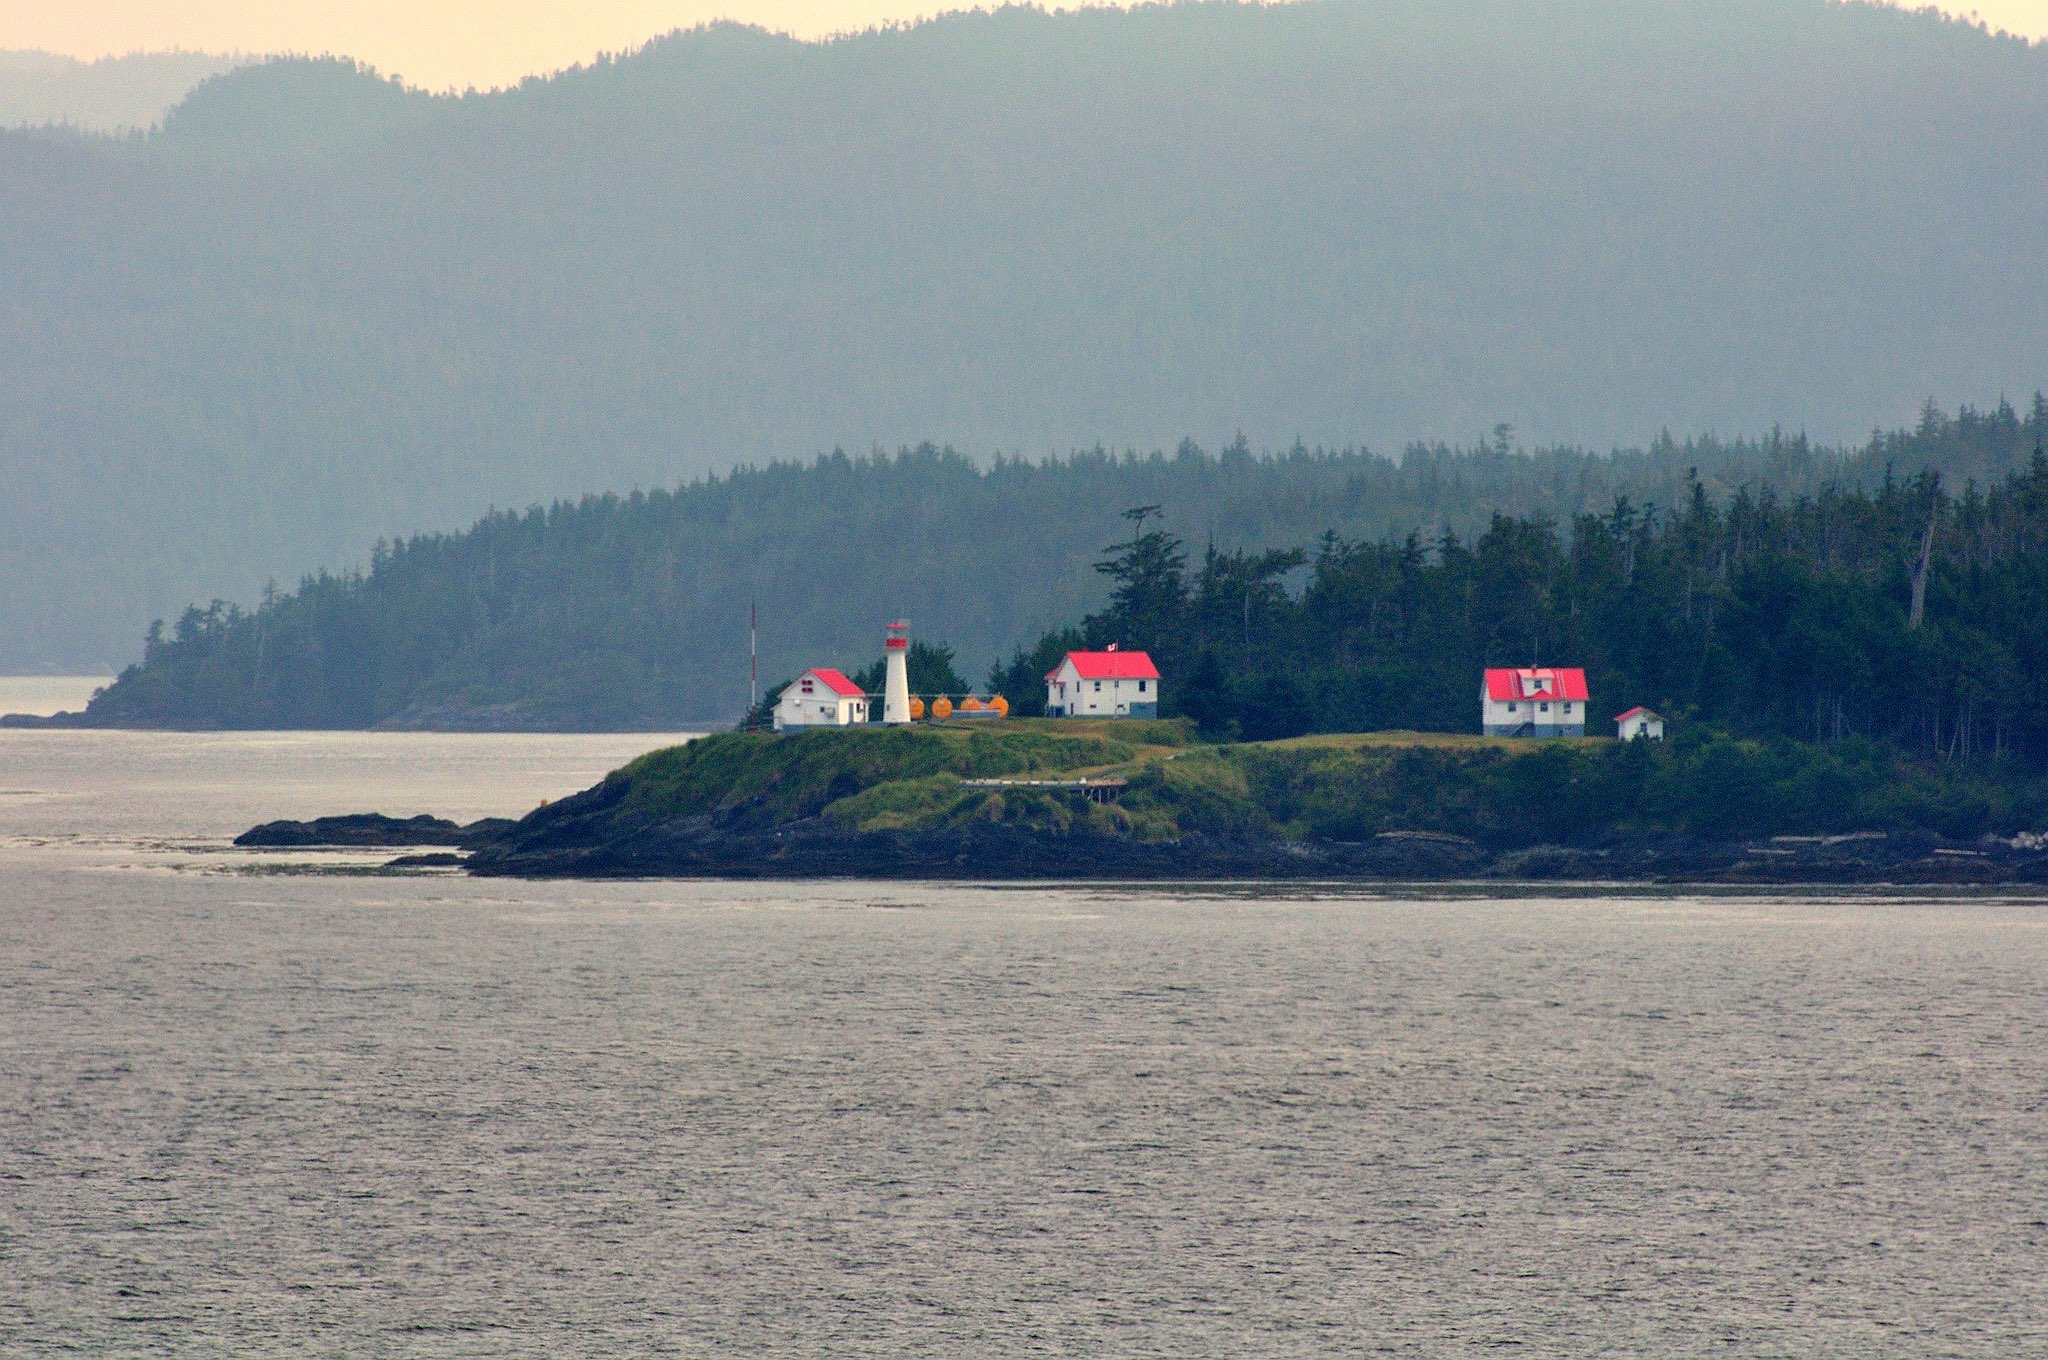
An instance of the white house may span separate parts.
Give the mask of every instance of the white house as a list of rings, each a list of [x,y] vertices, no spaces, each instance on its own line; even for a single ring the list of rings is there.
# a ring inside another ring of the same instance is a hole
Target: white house
[[[1583,736],[1588,692],[1583,668],[1486,669],[1482,686],[1482,729],[1487,736],[1536,737]]]
[[[1663,740],[1665,722],[1660,715],[1645,707],[1637,706],[1615,717],[1619,739],[1625,741],[1640,737],[1649,740]]]
[[[774,710],[774,729],[779,732],[826,726],[842,726],[868,722],[868,702],[866,694],[837,669],[822,668],[809,670],[782,690]]]
[[[1047,676],[1046,714],[1055,717],[1156,717],[1158,713],[1160,674],[1145,651],[1121,651],[1114,646],[1102,651],[1071,651]]]

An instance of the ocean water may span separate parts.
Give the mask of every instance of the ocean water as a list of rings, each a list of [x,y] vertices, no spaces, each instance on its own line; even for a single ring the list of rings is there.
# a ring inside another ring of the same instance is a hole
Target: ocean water
[[[353,810],[506,815],[581,786],[658,738],[281,734],[0,733],[0,1354],[915,1356],[2032,1356],[2048,1348],[2048,906],[2021,898],[1867,894],[1843,897],[1227,887],[475,882],[448,873],[380,877],[375,854],[235,852],[226,840],[256,819]]]
[[[82,710],[97,690],[112,683],[112,676],[18,676],[0,675],[0,715],[15,714],[46,716],[60,712]]]

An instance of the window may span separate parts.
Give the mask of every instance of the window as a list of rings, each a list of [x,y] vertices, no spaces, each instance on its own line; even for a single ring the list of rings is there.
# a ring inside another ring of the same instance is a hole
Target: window
[[[1550,705],[1547,701],[1539,704],[1539,711],[1543,713],[1548,713],[1550,710]]]
[[[1137,682],[1137,687],[1139,692],[1142,693],[1146,692],[1147,682],[1142,679]]]
[[[1102,683],[1099,681],[1094,681],[1094,691],[1099,693],[1102,688]]]
[[[1570,715],[1573,711],[1572,706],[1572,702],[1566,701],[1563,705],[1563,711],[1566,715]]]
[[[1507,711],[1510,713],[1516,713],[1518,710],[1518,704],[1512,701],[1507,704]]]

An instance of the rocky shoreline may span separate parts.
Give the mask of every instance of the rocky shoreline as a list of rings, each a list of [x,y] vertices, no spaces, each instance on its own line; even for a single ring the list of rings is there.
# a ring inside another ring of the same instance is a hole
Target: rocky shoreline
[[[723,831],[698,818],[643,827],[634,835],[590,843],[555,837],[527,837],[480,847],[466,862],[472,875],[535,878],[681,877],[1046,880],[1287,880],[1430,881],[1471,880],[1744,884],[2048,884],[2048,854],[1999,846],[1957,846],[1932,837],[1796,838],[1729,844],[1647,839],[1595,846],[1542,845],[1505,851],[1434,833],[1383,833],[1366,842],[1236,841],[1194,836],[1159,845],[1092,835],[1052,836],[994,826],[941,833],[847,833],[814,823],[770,833]]]
[[[2026,837],[1955,843],[1930,834],[1859,833],[1714,843],[1671,837],[1618,837],[1600,843],[1502,848],[1440,833],[1392,831],[1362,842],[1245,840],[1195,836],[1158,844],[1093,834],[1053,835],[989,823],[941,832],[848,832],[814,818],[765,831],[710,817],[635,817],[618,809],[616,789],[602,785],[515,822],[492,818],[465,826],[428,816],[400,819],[368,814],[264,824],[237,838],[236,845],[256,848],[435,847],[468,851],[467,858],[405,856],[394,867],[462,865],[472,875],[549,879],[696,877],[751,879],[829,878],[1020,881],[1340,880],[1402,882],[1469,880],[1813,885],[1934,884],[2026,885],[2048,883],[2048,845]]]

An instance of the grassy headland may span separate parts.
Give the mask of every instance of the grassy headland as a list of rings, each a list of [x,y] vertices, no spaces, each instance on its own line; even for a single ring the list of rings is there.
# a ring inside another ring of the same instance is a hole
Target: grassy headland
[[[1542,742],[1411,731],[1325,735],[1268,742],[1198,743],[1186,721],[1025,720],[825,730],[793,736],[727,733],[645,755],[611,776],[628,787],[621,809],[644,816],[711,815],[761,828],[816,817],[847,831],[935,831],[980,821],[1063,834],[1082,830],[1159,842],[1189,834],[1284,839],[1361,840],[1389,831],[1434,831],[1501,845],[1576,841],[1618,830],[1701,837],[1926,830],[1957,837],[2032,829],[2048,805],[2048,790],[2037,777],[1991,778],[1983,771],[1908,760],[1874,743],[1764,743],[1703,734],[1658,744],[1590,738]],[[976,788],[964,781],[999,778],[1121,777],[1129,781],[1104,805],[1066,791]]]
[[[610,776],[630,787],[622,807],[633,814],[664,816],[716,815],[758,826],[828,814],[845,825],[847,804],[907,787],[958,787],[962,779],[1005,777],[1074,777],[1129,769],[1188,743],[1188,725],[1171,721],[1129,721],[981,720],[894,727],[875,725],[792,734],[722,733],[647,754]]]
[[[1672,862],[1672,853],[1776,838],[1777,848],[1735,856],[1799,855],[1784,844],[1890,843],[1887,873],[1906,852],[1937,867],[2016,851],[2010,836],[2039,827],[2048,808],[2048,784],[2021,771],[1913,761],[1873,742],[1754,742],[1694,731],[1664,744],[1588,739],[1533,742],[1393,731],[1260,742],[1200,743],[1188,722],[1022,720],[823,730],[790,736],[730,732],[644,755],[587,792],[535,813],[477,861],[483,872],[755,872],[772,855],[795,855],[787,871],[885,873],[897,854],[971,878],[989,853],[1000,866],[1071,865],[1113,874],[1133,855],[1145,874],[1208,872],[1221,846],[1231,867],[1266,872],[1275,856],[1339,857],[1331,872],[1488,872],[1539,850],[1569,852],[1583,874],[1590,854]],[[1348,865],[1342,847],[1400,844],[1419,837],[1464,847],[1449,863]],[[978,785],[971,781],[1085,779],[1121,779],[1100,802],[1078,789]]]

